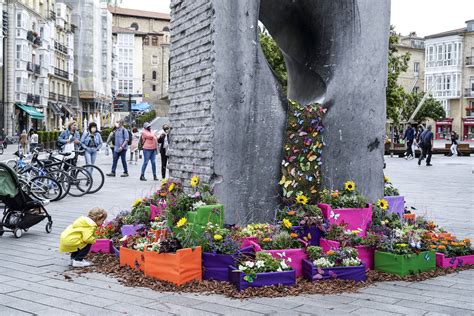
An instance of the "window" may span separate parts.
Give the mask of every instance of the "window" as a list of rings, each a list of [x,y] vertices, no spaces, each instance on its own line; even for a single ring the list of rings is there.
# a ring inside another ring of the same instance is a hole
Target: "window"
[[[40,83],[39,86],[39,95],[43,95],[44,88],[44,84],[42,83]]]
[[[152,79],[155,80],[157,79],[157,73],[158,72],[154,71],[152,73]]]
[[[17,27],[20,28],[22,27],[22,14],[23,13],[19,12],[17,14]]]
[[[169,27],[165,26],[163,29],[163,32],[169,32]]]
[[[152,46],[158,46],[158,38],[157,36],[153,36],[152,39]]]
[[[134,44],[134,34],[119,34],[117,35],[118,39],[118,45],[121,46],[133,46]]]
[[[149,44],[149,37],[147,36],[146,35],[143,39],[143,45],[148,46]]]
[[[22,80],[22,78],[21,77],[17,77],[16,80],[16,92],[21,92]]]
[[[22,46],[20,45],[16,45],[16,57],[17,59],[21,59],[22,51]]]
[[[136,30],[137,32],[139,29],[139,28],[138,24],[134,22],[135,23],[132,23],[130,27]]]
[[[443,47],[442,45],[438,45],[437,48],[437,53],[438,57],[437,59],[438,61],[442,61],[443,59]]]
[[[413,91],[415,94],[419,92],[419,87],[417,86],[415,86],[413,90]]]
[[[152,57],[151,64],[154,65],[158,65],[158,57],[157,55],[153,55]]]
[[[415,76],[419,75],[420,65],[420,63],[419,62],[415,62],[414,65],[414,72]]]
[[[428,49],[428,61],[432,62],[433,60],[434,62],[434,47],[432,46],[431,45]]]
[[[156,85],[152,85],[152,90],[155,91],[156,91]]]

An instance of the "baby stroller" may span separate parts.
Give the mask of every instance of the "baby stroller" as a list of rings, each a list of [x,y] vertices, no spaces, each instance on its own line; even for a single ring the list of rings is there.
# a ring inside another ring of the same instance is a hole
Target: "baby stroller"
[[[12,232],[16,238],[20,238],[25,230],[25,233],[31,227],[37,224],[47,217],[48,221],[46,227],[46,232],[49,233],[52,231],[52,219],[51,217],[44,207],[44,202],[33,199],[22,190],[20,183],[14,171],[4,163],[0,163],[0,201],[5,205],[3,214],[3,218],[0,224],[0,237],[6,232]]]

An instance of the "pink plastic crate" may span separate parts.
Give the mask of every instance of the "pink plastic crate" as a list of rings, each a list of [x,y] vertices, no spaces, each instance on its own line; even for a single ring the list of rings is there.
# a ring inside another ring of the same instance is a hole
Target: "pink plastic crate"
[[[112,251],[112,244],[111,240],[107,239],[97,239],[95,244],[92,245],[90,252],[95,253],[111,253]]]
[[[353,209],[349,208],[345,209],[332,209],[330,205],[326,204],[318,204],[318,207],[321,208],[324,217],[332,224],[337,224],[346,223],[349,230],[362,230],[359,234],[361,236],[365,236],[367,231],[368,227],[372,221],[372,206],[370,203],[367,208]]]
[[[436,253],[436,265],[437,267],[446,268],[453,268],[462,266],[467,265],[474,265],[474,255],[462,256],[450,258],[446,257],[443,253]]]

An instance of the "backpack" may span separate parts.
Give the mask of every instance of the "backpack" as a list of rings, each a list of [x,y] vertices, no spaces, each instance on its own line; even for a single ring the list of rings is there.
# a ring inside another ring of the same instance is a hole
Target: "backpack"
[[[133,136],[130,130],[127,129],[128,134],[129,134],[128,143],[129,147],[132,144]],[[122,131],[124,137],[125,139],[125,130],[126,130],[124,127]]]

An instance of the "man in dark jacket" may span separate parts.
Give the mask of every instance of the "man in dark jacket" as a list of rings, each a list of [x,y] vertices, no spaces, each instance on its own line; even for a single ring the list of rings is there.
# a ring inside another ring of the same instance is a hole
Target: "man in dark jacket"
[[[432,166],[431,161],[432,151],[434,140],[434,136],[432,130],[432,125],[428,126],[426,130],[421,133],[420,138],[420,144],[422,151],[422,153],[418,161],[418,165],[421,165],[421,161],[426,157],[426,166]]]
[[[415,131],[411,124],[409,123],[404,135],[403,140],[407,141],[406,142],[407,150],[406,155],[406,159],[409,159],[414,158],[414,154],[412,148],[415,137]]]

